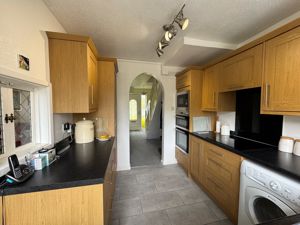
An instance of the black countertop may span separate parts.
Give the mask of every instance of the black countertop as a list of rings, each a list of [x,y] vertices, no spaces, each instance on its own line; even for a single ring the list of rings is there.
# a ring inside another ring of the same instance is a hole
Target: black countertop
[[[104,177],[109,160],[114,140],[114,138],[106,142],[101,142],[97,140],[91,143],[85,144],[72,144],[69,150],[62,154],[60,158],[49,166],[39,171],[35,171],[34,175],[27,181],[21,184],[4,188],[2,191],[2,195],[7,195],[31,192],[48,190],[71,187],[95,184],[100,184],[104,182]]]
[[[268,145],[255,142],[240,138],[236,138],[231,136],[224,136],[212,132],[208,133],[204,133],[200,134],[195,132],[191,134],[199,138],[223,148],[240,155],[246,158],[284,174],[294,179],[300,180],[300,157],[292,154],[279,151],[276,147]]]

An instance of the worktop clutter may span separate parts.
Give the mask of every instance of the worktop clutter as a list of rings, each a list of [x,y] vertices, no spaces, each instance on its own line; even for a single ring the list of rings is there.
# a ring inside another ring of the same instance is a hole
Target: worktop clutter
[[[178,162],[191,177],[200,185],[223,210],[233,223],[241,225],[262,223],[268,221],[267,217],[253,213],[248,217],[243,206],[244,196],[253,195],[247,192],[248,180],[244,177],[251,176],[260,181],[262,175],[252,174],[249,168],[244,170],[244,175],[240,172],[241,166],[249,160],[252,168],[252,161],[259,168],[266,168],[266,174],[270,173],[270,179],[278,179],[277,181],[271,180],[271,188],[263,182],[256,185],[267,193],[284,202],[293,209],[294,213],[284,215],[292,215],[300,212],[297,201],[297,191],[289,190],[290,182],[297,182],[300,177],[300,144],[299,140],[300,120],[296,118],[300,115],[300,92],[298,86],[300,79],[297,66],[300,62],[297,54],[300,50],[300,28],[296,26],[292,30],[290,26],[285,26],[234,51],[226,56],[200,67],[190,67],[176,75],[177,100],[176,125],[176,158]],[[284,191],[277,195],[271,190],[276,189],[279,185],[285,187]],[[268,219],[278,219],[284,214],[271,217]],[[181,97],[183,92],[186,96],[183,102]],[[240,177],[242,176],[241,185],[240,189]],[[185,108],[183,116],[182,106]],[[257,192],[255,196],[261,196]],[[262,194],[261,199],[265,199]],[[249,202],[249,206],[253,208]]]

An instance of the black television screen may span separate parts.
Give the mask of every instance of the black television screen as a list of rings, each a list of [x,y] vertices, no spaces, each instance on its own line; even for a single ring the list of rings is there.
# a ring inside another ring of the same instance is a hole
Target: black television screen
[[[266,115],[260,114],[261,88],[251,88],[253,89],[240,90],[236,92],[236,120],[235,127],[236,135],[259,141],[277,146],[281,135],[282,135],[282,130],[283,116],[277,115]]]

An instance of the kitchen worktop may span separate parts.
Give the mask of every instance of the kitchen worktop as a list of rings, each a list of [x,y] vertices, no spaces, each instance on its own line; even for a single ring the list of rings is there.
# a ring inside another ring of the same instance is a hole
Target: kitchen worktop
[[[28,180],[21,184],[4,188],[2,191],[2,195],[7,195],[40,191],[64,188],[103,183],[106,170],[113,145],[114,137],[110,140],[105,142],[101,142],[97,140],[93,142],[85,144],[71,144],[71,147],[61,155],[59,159],[52,163],[49,167],[45,167],[43,170],[35,171],[34,175]]]
[[[295,179],[300,180],[300,157],[292,154],[279,151],[276,147],[269,145],[259,143],[240,138],[229,136],[224,136],[217,134],[213,132],[205,133],[199,133],[193,132],[191,134],[199,138],[223,148],[235,153],[260,164],[270,168],[276,171],[284,174],[290,177]]]

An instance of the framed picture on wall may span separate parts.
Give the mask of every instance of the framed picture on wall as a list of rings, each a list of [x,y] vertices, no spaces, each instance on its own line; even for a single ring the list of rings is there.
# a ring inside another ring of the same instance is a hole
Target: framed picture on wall
[[[29,58],[25,57],[24,55],[18,54],[18,62],[19,68],[29,71],[30,69],[30,63]]]

